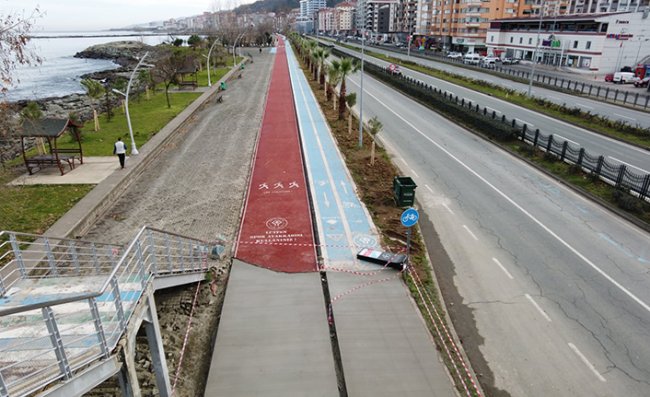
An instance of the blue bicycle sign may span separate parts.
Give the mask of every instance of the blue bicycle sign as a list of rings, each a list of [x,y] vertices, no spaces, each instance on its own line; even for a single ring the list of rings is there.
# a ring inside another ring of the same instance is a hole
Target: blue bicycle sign
[[[407,227],[411,227],[415,225],[418,221],[419,217],[419,214],[417,210],[413,208],[408,208],[402,213],[401,218],[401,222],[403,226]]]

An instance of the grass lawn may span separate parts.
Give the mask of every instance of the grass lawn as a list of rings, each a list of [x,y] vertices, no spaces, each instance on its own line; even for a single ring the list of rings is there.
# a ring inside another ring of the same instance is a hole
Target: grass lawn
[[[10,169],[0,172],[0,230],[10,230],[31,233],[43,233],[92,189],[95,185],[55,185],[9,186],[5,184],[25,171],[21,157],[8,163]],[[129,105],[131,118],[136,144],[140,147],[197,98],[202,94],[197,92],[170,93],[171,108],[167,108],[164,91],[159,90],[148,100],[143,97],[138,100],[132,100]],[[119,136],[130,146],[130,142],[126,117],[122,109],[118,107],[110,123],[104,114],[100,116],[101,131],[94,132],[92,121],[86,123],[82,131],[83,138],[82,145],[85,156],[111,156],[114,143]],[[60,139],[59,147],[76,147],[69,134]],[[222,76],[226,72],[219,71]]]

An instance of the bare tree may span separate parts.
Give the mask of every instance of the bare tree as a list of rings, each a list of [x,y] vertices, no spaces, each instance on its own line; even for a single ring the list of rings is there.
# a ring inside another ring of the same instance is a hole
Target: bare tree
[[[36,19],[42,16],[40,11],[37,7],[29,16],[14,14],[8,14],[4,15],[0,12],[0,80],[2,84],[0,86],[0,92],[5,93],[14,82],[19,80],[12,74],[18,65],[30,65],[42,63],[42,58],[32,51],[26,48],[29,41],[29,33],[34,26]]]
[[[167,48],[160,58],[152,72],[158,77],[160,81],[164,82],[166,99],[168,108],[172,107],[171,106],[169,94],[169,89],[171,85],[178,85],[180,82],[180,73],[190,62],[194,62],[194,59],[186,54],[184,50],[180,48]]]

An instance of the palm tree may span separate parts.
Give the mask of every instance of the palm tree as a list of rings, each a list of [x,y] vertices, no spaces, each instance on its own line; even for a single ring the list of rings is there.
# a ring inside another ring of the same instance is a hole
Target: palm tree
[[[320,83],[321,87],[324,87],[325,81],[325,75],[326,71],[325,67],[326,65],[326,61],[329,56],[331,52],[330,50],[324,49],[323,50],[320,57]]]
[[[351,93],[346,96],[346,101],[348,108],[348,132],[350,136],[352,133],[352,115],[351,111],[352,107],[356,104],[356,93]]]
[[[91,99],[91,105],[93,112],[94,128],[95,133],[100,130],[98,115],[96,108],[96,100],[100,99],[104,94],[104,86],[99,82],[95,80],[91,79],[85,79],[80,82],[85,89],[87,94]]]
[[[343,119],[344,117],[346,106],[345,100],[346,94],[346,79],[348,75],[357,71],[360,69],[360,65],[357,61],[350,58],[342,58],[339,64],[338,71],[341,77],[341,88],[339,94],[339,119]]]
[[[335,87],[340,83],[341,79],[340,70],[339,72],[340,66],[340,62],[337,60],[333,60],[329,68],[328,75],[329,79],[329,83],[327,89],[327,100],[329,101],[334,93]]]
[[[318,68],[320,67],[322,58],[324,53],[324,49],[322,47],[318,46],[312,49],[312,57],[314,61],[314,67],[312,67],[312,73],[314,77],[314,81],[318,79]]]

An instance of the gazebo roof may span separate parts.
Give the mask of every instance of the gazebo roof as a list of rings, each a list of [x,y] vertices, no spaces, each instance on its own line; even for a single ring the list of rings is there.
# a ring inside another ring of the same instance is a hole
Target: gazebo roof
[[[69,123],[69,119],[44,118],[44,119],[35,120],[25,119],[22,125],[21,137],[42,137],[57,138],[66,132]]]

